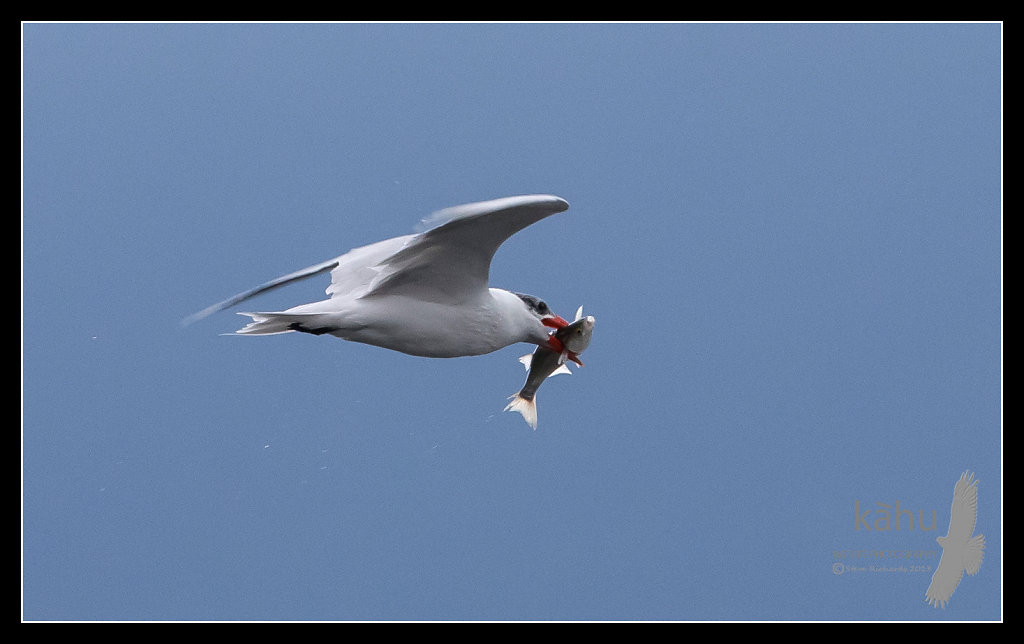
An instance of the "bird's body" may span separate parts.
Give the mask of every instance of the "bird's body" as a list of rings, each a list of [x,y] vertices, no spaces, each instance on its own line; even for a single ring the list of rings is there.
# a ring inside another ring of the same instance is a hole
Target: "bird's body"
[[[364,297],[353,301],[326,300],[302,305],[275,314],[243,313],[253,318],[253,322],[239,330],[239,334],[267,334],[296,331],[318,334],[329,334],[343,339],[386,348],[415,356],[445,358],[486,354],[517,342],[546,344],[548,340],[547,328],[538,323],[514,293],[499,289],[489,289],[481,295],[456,307],[404,295],[384,295]]]
[[[550,312],[543,300],[488,286],[489,266],[495,250],[512,234],[569,206],[563,199],[547,195],[530,195],[469,204],[440,211],[433,218],[445,222],[426,232],[389,239],[355,249],[339,257],[281,277],[205,309],[189,320],[198,319],[299,279],[330,271],[332,280],[327,292],[330,298],[281,311],[243,313],[253,320],[236,333],[243,335],[265,335],[293,332],[325,334],[418,356],[442,358],[484,354],[521,341],[561,350],[561,346],[548,331],[567,325],[564,319]]]

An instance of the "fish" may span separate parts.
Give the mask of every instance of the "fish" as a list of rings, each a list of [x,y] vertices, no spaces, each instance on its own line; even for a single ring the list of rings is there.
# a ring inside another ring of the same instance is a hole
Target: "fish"
[[[534,353],[523,356],[519,359],[529,371],[526,382],[520,391],[510,397],[510,401],[503,411],[518,411],[533,430],[537,429],[537,416],[536,393],[541,384],[549,377],[563,373],[567,374],[571,373],[566,363],[567,359],[584,366],[578,356],[589,346],[595,323],[594,316],[583,317],[581,306],[577,311],[575,321],[555,331],[554,335],[564,346],[562,353],[546,347],[538,346]]]
[[[572,354],[577,355],[581,353],[589,346],[592,336],[595,320],[593,316],[583,317],[583,306],[577,310],[573,323],[557,330],[555,335],[562,343],[568,353],[571,360]]]

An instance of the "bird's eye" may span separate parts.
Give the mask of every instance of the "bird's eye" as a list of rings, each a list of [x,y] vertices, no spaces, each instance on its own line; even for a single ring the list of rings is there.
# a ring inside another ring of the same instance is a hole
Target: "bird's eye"
[[[543,314],[548,312],[548,307],[544,301],[540,301],[538,304],[538,311]]]

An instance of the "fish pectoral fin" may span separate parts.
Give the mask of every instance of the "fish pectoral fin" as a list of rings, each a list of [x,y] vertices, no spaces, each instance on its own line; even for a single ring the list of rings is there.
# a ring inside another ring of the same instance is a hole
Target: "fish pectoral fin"
[[[547,377],[551,377],[555,375],[563,374],[567,374],[571,375],[572,373],[570,369],[568,368],[567,364],[562,364]]]

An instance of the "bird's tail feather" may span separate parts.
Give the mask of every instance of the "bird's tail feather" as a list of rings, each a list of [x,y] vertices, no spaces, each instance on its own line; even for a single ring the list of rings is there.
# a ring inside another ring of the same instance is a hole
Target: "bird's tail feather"
[[[984,536],[979,534],[968,540],[964,557],[964,567],[968,575],[975,575],[979,570],[983,559],[985,544]]]
[[[517,393],[511,397],[511,402],[505,407],[504,411],[512,411],[519,412],[532,429],[536,430],[537,424],[537,417],[536,394],[530,400],[523,397]]]
[[[249,316],[253,320],[244,327],[234,333],[238,335],[271,335],[296,331],[320,335],[326,333],[330,333],[339,329],[336,323],[332,323],[325,314],[319,313],[256,312],[243,312],[239,315]]]

